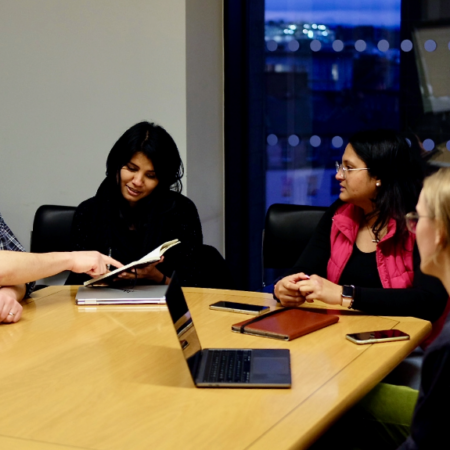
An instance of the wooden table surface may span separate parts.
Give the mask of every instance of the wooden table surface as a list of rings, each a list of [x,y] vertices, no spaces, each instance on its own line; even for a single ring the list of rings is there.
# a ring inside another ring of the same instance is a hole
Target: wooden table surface
[[[0,448],[11,450],[43,450],[96,449],[100,450],[199,449],[305,449],[340,415],[364,395],[414,349],[431,329],[429,322],[411,318],[380,317],[359,315],[346,310],[338,323],[290,342],[231,333],[231,325],[251,316],[209,310],[208,305],[221,299],[276,306],[269,294],[188,288],[184,291],[203,347],[287,348],[291,351],[292,389],[199,389],[194,386],[184,360],[166,307],[77,307],[74,300],[76,287],[53,286],[37,292],[25,302],[22,321],[13,325],[0,325]],[[410,341],[357,346],[345,339],[345,333],[395,328],[412,335]]]

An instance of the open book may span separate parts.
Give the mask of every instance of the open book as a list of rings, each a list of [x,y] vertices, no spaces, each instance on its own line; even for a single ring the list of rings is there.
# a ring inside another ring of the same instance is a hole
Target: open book
[[[181,242],[177,239],[174,240],[169,241],[161,245],[140,259],[117,269],[85,282],[84,285],[87,286],[93,286],[98,285],[105,286],[115,278],[121,273],[129,270],[135,267],[143,266],[149,264],[159,261],[164,253],[171,248]]]

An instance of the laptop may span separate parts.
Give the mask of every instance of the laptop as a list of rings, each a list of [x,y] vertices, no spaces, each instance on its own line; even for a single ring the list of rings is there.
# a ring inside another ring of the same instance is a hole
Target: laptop
[[[115,288],[107,287],[89,287],[81,286],[78,290],[76,296],[76,305],[145,305],[150,304],[154,305],[165,304],[166,300],[167,285],[138,285],[131,287],[124,286]]]
[[[198,387],[247,388],[291,388],[290,352],[286,349],[202,349],[195,327],[182,290],[174,272],[166,294],[166,301],[181,347],[194,383]]]

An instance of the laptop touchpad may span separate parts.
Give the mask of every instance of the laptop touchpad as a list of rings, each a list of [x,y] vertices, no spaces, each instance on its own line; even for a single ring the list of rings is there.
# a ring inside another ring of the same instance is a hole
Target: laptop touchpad
[[[278,375],[290,373],[290,366],[288,358],[278,357],[254,357],[252,363],[252,374],[260,376],[263,375],[269,376],[272,375]]]

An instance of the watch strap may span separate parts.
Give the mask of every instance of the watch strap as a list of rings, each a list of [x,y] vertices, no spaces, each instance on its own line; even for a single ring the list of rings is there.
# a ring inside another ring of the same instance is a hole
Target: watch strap
[[[347,298],[343,297],[342,300],[341,306],[346,307],[349,309],[351,309],[353,304],[354,299],[352,298]]]

